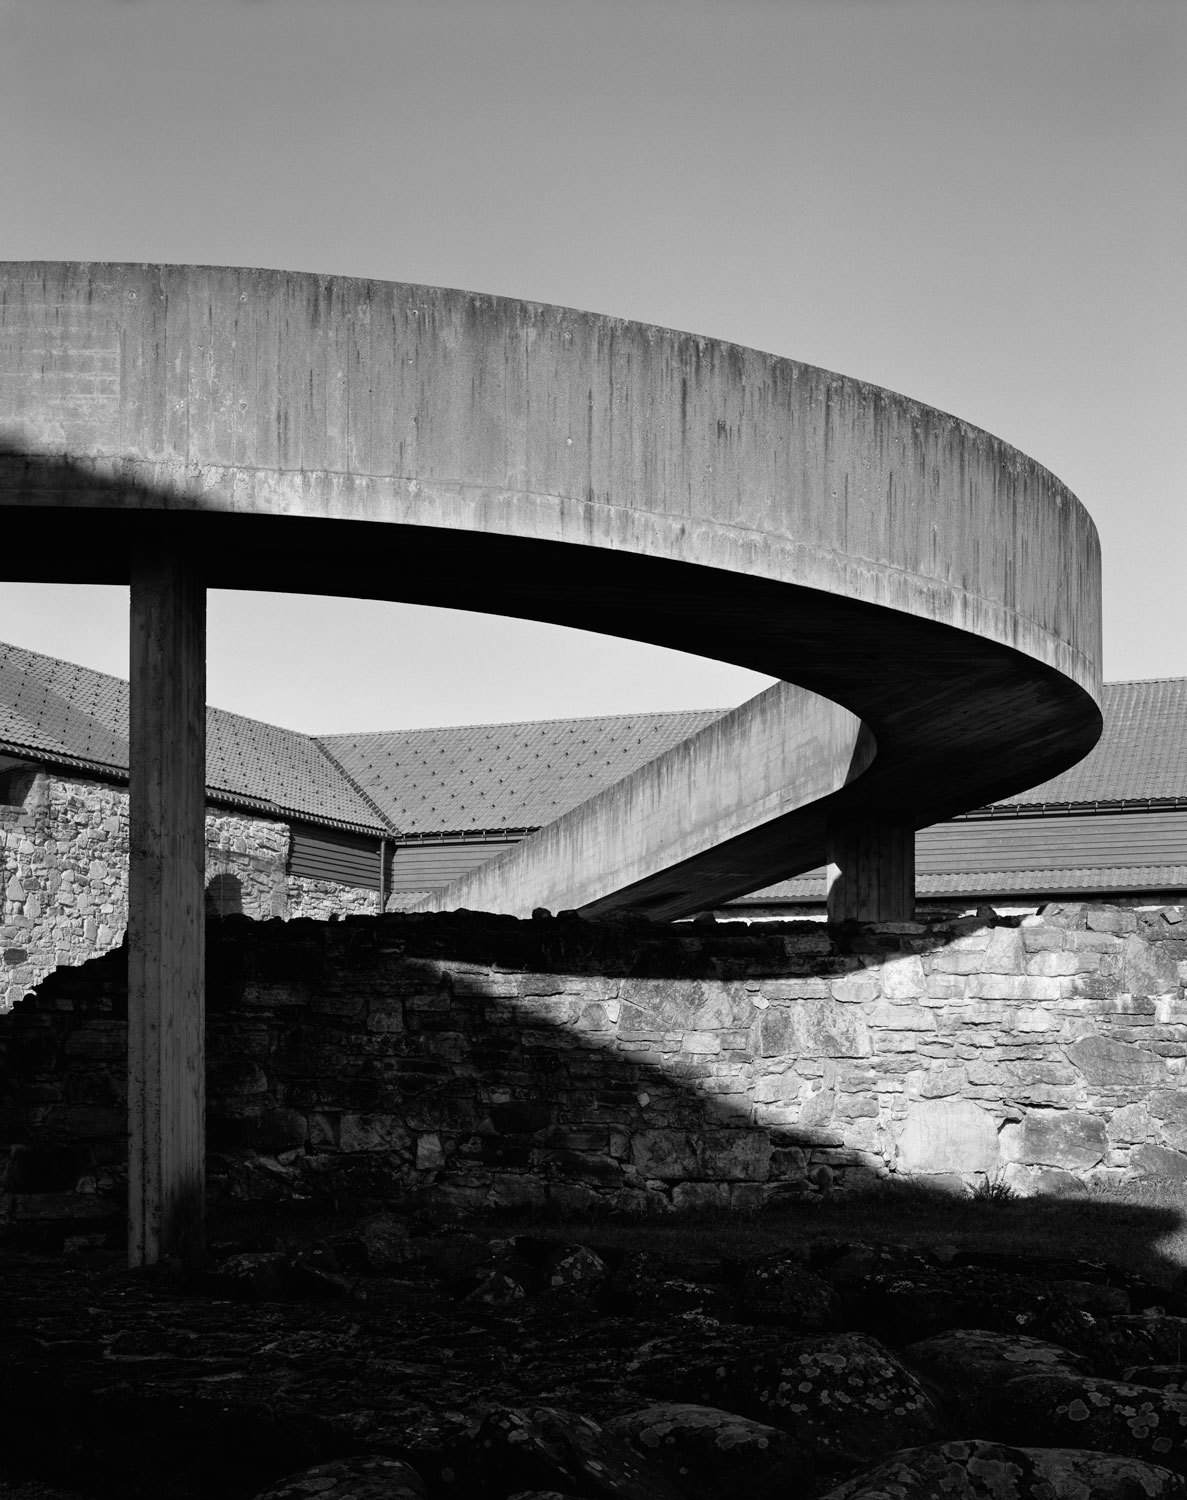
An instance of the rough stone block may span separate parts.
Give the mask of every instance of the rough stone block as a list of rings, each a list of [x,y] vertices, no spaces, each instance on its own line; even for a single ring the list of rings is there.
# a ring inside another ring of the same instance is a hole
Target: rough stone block
[[[932,1011],[916,1005],[884,1001],[873,1005],[868,1014],[868,1024],[875,1029],[884,1028],[897,1031],[935,1031],[936,1019]]]
[[[1000,1132],[1000,1149],[1004,1158],[1028,1165],[1057,1167],[1073,1170],[1087,1169],[1103,1162],[1108,1146],[1104,1121],[1097,1116],[1077,1111],[1038,1108],[1029,1111],[1023,1121],[1007,1123]]]
[[[691,1031],[685,1033],[681,1039],[681,1049],[685,1052],[702,1055],[714,1055],[721,1052],[721,1038],[717,1033],[706,1031]]]
[[[970,978],[968,992],[971,997],[990,1000],[1029,1001],[1059,1000],[1060,996],[1060,987],[1058,979],[1016,974],[998,974],[988,973]]]
[[[1092,1034],[1080,1038],[1066,1048],[1067,1058],[1091,1085],[1118,1088],[1135,1088],[1161,1082],[1168,1078],[1166,1064],[1151,1051],[1103,1036]]]
[[[914,1100],[909,1104],[907,1116],[897,1131],[897,1165],[899,1171],[924,1174],[954,1172],[963,1174],[994,1171],[999,1163],[997,1129],[993,1117],[978,1105],[967,1099]]]
[[[873,1003],[878,994],[878,988],[874,979],[866,972],[843,975],[830,981],[830,993],[839,1002],[865,1006]]]
[[[696,1152],[692,1139],[687,1131],[663,1128],[635,1131],[631,1141],[630,1162],[642,1178],[663,1181],[681,1181],[697,1176]]]
[[[1152,1091],[1147,1102],[1149,1115],[1158,1121],[1162,1144],[1179,1151],[1187,1151],[1187,1094],[1177,1089],[1157,1089]]]
[[[759,1013],[756,1025],[756,1051],[763,1057],[794,1056],[804,1055],[829,1057],[868,1056],[872,1051],[868,1029],[864,1019],[855,1007],[829,999],[809,999],[769,1008]]]
[[[1132,1170],[1140,1175],[1179,1181],[1187,1180],[1187,1154],[1150,1144],[1135,1146],[1130,1155],[1130,1165]]]
[[[699,1170],[696,1175],[709,1180],[733,1180],[764,1181],[769,1176],[771,1149],[770,1135],[766,1130],[750,1128],[707,1133],[695,1142]]]
[[[1167,944],[1147,941],[1136,932],[1125,939],[1122,963],[1122,981],[1125,992],[1136,995],[1160,995],[1178,989],[1178,965]]]
[[[756,1104],[787,1104],[799,1099],[804,1087],[803,1079],[795,1073],[771,1073],[758,1076],[753,1087],[753,1096]]]
[[[1088,930],[1118,934],[1125,934],[1135,932],[1137,925],[1137,914],[1129,909],[1113,907],[1090,908],[1085,912],[1085,919]]]
[[[968,1083],[968,1072],[966,1067],[962,1065],[936,1067],[924,1070],[921,1077],[918,1090],[920,1097],[927,1099],[943,1099],[961,1094]]]
[[[1107,1123],[1107,1128],[1110,1141],[1119,1145],[1128,1145],[1148,1141],[1152,1129],[1150,1113],[1145,1103],[1135,1103],[1122,1106],[1111,1113]],[[1171,1142],[1175,1147],[1187,1143]]]
[[[1025,966],[1025,952],[1021,930],[1010,927],[999,927],[991,930],[989,942],[982,957],[981,969],[983,973],[1014,975],[1022,974]]]
[[[976,951],[964,951],[950,948],[940,950],[928,956],[926,966],[932,974],[967,975],[982,972],[984,952]]]
[[[926,977],[921,959],[915,955],[889,959],[879,965],[875,971],[881,986],[883,995],[890,1000],[906,1000],[917,999],[925,993]]]
[[[344,1152],[397,1151],[412,1158],[415,1151],[415,1137],[401,1119],[389,1114],[343,1112],[339,1118],[337,1145]]]
[[[1031,954],[1026,961],[1025,972],[1030,976],[1049,977],[1069,976],[1089,971],[1099,963],[1099,955],[1088,953],[1078,953],[1056,950],[1047,950]]]
[[[677,1183],[672,1190],[672,1208],[683,1211],[726,1209],[730,1204],[730,1184],[726,1182],[703,1182],[694,1181]]]
[[[1047,1166],[1028,1165],[1012,1161],[1003,1166],[1000,1180],[1017,1196],[1022,1198],[1041,1197],[1073,1197],[1083,1195],[1086,1190],[1085,1186],[1075,1174],[1064,1169]]]

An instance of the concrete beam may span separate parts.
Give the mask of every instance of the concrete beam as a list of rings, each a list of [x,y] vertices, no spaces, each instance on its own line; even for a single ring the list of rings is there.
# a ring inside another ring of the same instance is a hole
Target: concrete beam
[[[913,823],[891,821],[870,816],[853,818],[831,817],[827,825],[827,914],[830,925],[844,921],[875,922],[910,921],[914,918],[915,892],[914,848],[915,830]]]
[[[129,1156],[128,1250],[130,1265],[152,1264],[166,1254],[190,1258],[202,1253],[204,1202],[204,819],[205,797],[205,589],[198,574],[176,548],[164,542],[142,546],[133,560],[130,597],[130,808],[128,1072]]]

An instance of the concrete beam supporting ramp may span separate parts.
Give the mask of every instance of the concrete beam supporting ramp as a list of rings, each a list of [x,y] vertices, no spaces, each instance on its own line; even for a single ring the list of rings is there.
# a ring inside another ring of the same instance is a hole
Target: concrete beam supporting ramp
[[[864,915],[895,907],[904,886],[877,843],[827,830],[914,829],[1035,784],[1078,760],[1099,737],[1100,576],[1097,534],[1082,506],[1050,472],[981,430],[893,393],[759,351],[589,313],[429,287],[267,271],[177,266],[11,263],[0,266],[0,492],[6,576],[31,580],[127,583],[146,529],[210,587],[279,589],[420,602],[529,617],[637,639],[747,665],[803,690],[759,699],[644,784],[631,779],[599,815],[604,842],[539,835],[519,849],[516,894],[495,906],[634,906],[663,916],[696,910],[823,863],[840,848],[881,875],[839,866]],[[193,950],[162,937],[162,962],[193,966]],[[642,829],[639,810],[658,808],[667,790],[679,800]]]

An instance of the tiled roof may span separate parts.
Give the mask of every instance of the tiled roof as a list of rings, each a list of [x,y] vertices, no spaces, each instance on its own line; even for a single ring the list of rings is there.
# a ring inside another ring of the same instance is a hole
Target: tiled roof
[[[468,831],[535,828],[544,825],[609,786],[721,716],[725,709],[680,711],[327,736],[321,741],[402,834],[439,834]]]
[[[1102,696],[1103,733],[1096,747],[1077,765],[1041,785],[1003,801],[1002,805],[1187,798],[1187,678],[1172,678],[1105,683]]]
[[[982,896],[1004,898],[1089,891],[1161,892],[1187,889],[1187,865],[1147,865],[933,874],[918,875],[916,879],[916,896],[922,898],[950,895],[962,897]],[[824,902],[826,893],[824,871],[819,869],[743,896],[726,905],[739,907],[790,902]]]
[[[126,776],[128,764],[128,685],[125,680],[0,642],[0,743],[12,752],[60,764]],[[309,736],[210,707],[207,711],[207,791],[214,798],[258,811],[368,831],[386,832],[381,817]]]

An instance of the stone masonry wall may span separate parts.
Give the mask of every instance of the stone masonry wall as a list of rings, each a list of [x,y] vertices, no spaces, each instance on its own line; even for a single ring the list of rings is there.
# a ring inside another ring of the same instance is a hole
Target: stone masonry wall
[[[753,1208],[886,1173],[920,1175],[955,1190],[995,1178],[1024,1193],[1078,1191],[1094,1181],[1147,1176],[1187,1179],[1187,925],[1182,907],[1146,911],[1078,906],[1050,907],[1035,918],[889,924],[830,933],[813,924],[527,921],[465,913],[310,922],[211,922],[208,961],[208,1139],[212,1196],[235,1199],[434,1200],[457,1209],[514,1204],[647,1210],[711,1205]],[[113,1211],[121,1184],[125,989],[121,954],[113,953],[81,969],[60,971],[0,1023],[0,1151],[9,1153],[9,1216]]]
[[[3,911],[0,923],[0,1012],[6,1011],[58,967],[76,966],[122,943],[127,920],[128,797],[126,789],[115,784],[31,770],[14,778],[8,805],[0,802],[0,857],[3,861]],[[216,915],[244,914],[259,919],[294,916],[328,917],[351,912],[374,912],[375,892],[286,876],[291,834],[286,823],[213,808],[206,814],[206,871],[208,908]]]

